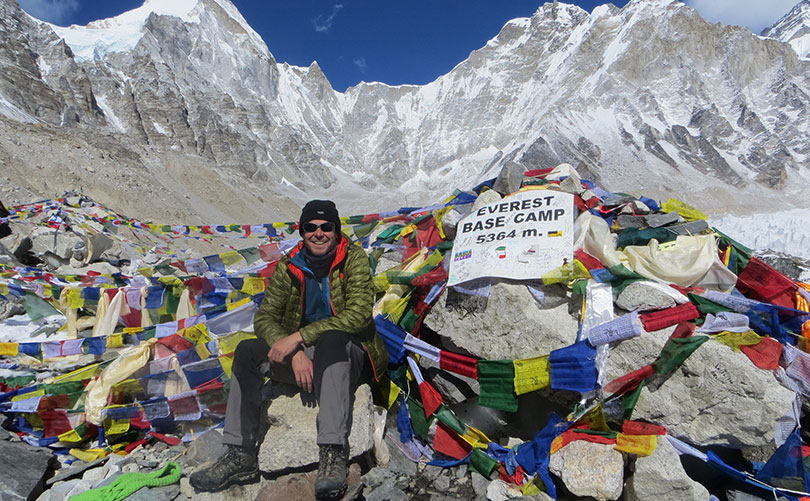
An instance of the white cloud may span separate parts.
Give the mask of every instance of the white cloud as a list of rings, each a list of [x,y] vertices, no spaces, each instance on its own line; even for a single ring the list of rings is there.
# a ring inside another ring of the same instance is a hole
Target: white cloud
[[[328,32],[332,25],[339,11],[343,8],[343,4],[334,4],[332,8],[332,12],[327,16],[321,14],[312,19],[312,23],[314,28],[316,32]]]
[[[698,11],[704,19],[714,22],[721,22],[728,25],[738,25],[747,27],[758,34],[765,28],[770,26],[787,13],[796,4],[798,0],[683,0],[686,4]]]
[[[45,21],[58,25],[65,25],[70,24],[71,15],[78,11],[79,7],[79,0],[18,0],[20,7],[33,17]]]
[[[358,57],[353,60],[353,64],[362,72],[360,73],[365,73],[368,67],[366,60],[364,57]]]

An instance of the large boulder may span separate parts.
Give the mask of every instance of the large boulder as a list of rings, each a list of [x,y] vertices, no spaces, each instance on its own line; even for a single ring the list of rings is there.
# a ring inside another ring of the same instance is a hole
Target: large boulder
[[[287,469],[317,464],[319,450],[316,441],[316,419],[318,408],[305,406],[298,393],[292,396],[281,395],[273,399],[267,413],[268,420],[270,425],[259,450],[259,468],[265,472],[274,472]],[[350,457],[355,457],[371,450],[374,445],[374,423],[373,412],[374,408],[371,391],[368,385],[362,385],[356,390],[352,416],[352,424],[349,439]]]
[[[665,436],[659,436],[654,454],[647,457],[639,457],[636,462],[635,471],[628,485],[637,500],[642,501],[648,500],[675,499],[686,501],[704,501],[709,499],[709,493],[704,486],[690,478],[684,470],[677,452]]]
[[[624,460],[622,454],[614,449],[612,445],[594,443],[583,441],[575,441],[568,444],[551,456],[549,463],[549,471],[560,478],[567,489],[575,496],[593,498],[600,500],[616,500],[621,496],[624,478]]]
[[[701,346],[665,381],[653,380],[642,391],[632,418],[650,421],[666,427],[669,434],[694,445],[719,445],[737,448],[769,446],[772,441],[774,423],[791,409],[795,394],[778,383],[772,372],[756,368],[744,354],[710,339]],[[666,329],[621,342],[611,350],[606,369],[608,381],[626,374],[654,361],[667,340],[672,329]]]
[[[557,286],[543,287],[544,297],[542,303],[535,298],[524,283],[497,281],[491,287],[489,297],[466,296],[459,300],[460,293],[449,291],[445,297],[439,299],[425,319],[425,324],[440,335],[446,349],[490,360],[527,358],[544,355],[575,342],[578,328],[577,320],[569,313],[569,301],[563,289]]]
[[[0,441],[0,470],[3,474],[0,478],[0,499],[7,500],[17,500],[36,499],[44,488],[43,477],[49,468],[53,457],[47,449],[33,448],[21,442]]]

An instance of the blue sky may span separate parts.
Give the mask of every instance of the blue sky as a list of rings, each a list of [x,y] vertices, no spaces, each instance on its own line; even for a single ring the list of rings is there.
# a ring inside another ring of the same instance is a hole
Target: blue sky
[[[316,59],[335,89],[341,91],[361,81],[379,81],[391,84],[425,84],[447,72],[495,35],[510,18],[531,16],[544,0],[371,0],[232,0],[248,22],[262,36],[277,61],[306,66]],[[18,0],[21,6],[36,17],[59,25],[80,24],[113,16],[140,6],[143,0]],[[757,33],[787,12],[797,0],[685,0],[709,20],[747,26]],[[567,0],[589,11],[605,1]],[[614,0],[614,6],[623,7],[628,0]]]

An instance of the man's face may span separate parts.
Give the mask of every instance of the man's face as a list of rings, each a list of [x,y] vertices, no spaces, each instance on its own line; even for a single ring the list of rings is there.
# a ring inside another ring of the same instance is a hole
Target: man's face
[[[303,238],[304,245],[310,254],[314,256],[322,256],[328,253],[332,248],[336,246],[338,239],[337,233],[333,226],[332,231],[326,232],[320,227],[311,232],[307,231],[305,226]],[[315,219],[308,222],[319,226],[327,221],[320,219]]]

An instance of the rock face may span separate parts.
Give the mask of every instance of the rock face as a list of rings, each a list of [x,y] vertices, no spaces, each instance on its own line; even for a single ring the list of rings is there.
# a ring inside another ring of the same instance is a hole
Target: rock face
[[[736,448],[768,446],[772,441],[773,423],[790,410],[795,394],[777,382],[772,372],[757,369],[745,355],[710,339],[699,347],[668,380],[647,386],[642,391],[633,415],[633,419],[649,420],[665,427],[670,435],[686,440],[696,445],[721,445]],[[654,361],[671,331],[662,330],[622,342],[611,350],[607,366],[607,382]]]
[[[291,203],[328,188],[349,210],[360,212],[375,202],[379,193],[407,195],[410,202],[427,201],[456,187],[459,179],[483,180],[504,173],[569,163],[607,189],[622,186],[628,176],[651,197],[679,187],[685,199],[710,210],[725,211],[736,205],[802,199],[784,196],[789,173],[806,176],[810,152],[805,127],[810,100],[808,62],[798,59],[789,45],[757,37],[741,28],[708,23],[683,3],[667,0],[634,0],[621,9],[606,4],[589,13],[573,5],[546,3],[530,17],[510,20],[494,38],[436,81],[419,87],[364,83],[337,93],[316,63],[306,68],[279,63],[229,0],[201,0],[170,12],[155,0],[126,15],[136,30],[117,17],[83,27],[62,28],[36,22],[21,11],[14,0],[0,0],[0,121],[0,199],[33,199],[57,186],[83,186],[92,198],[119,200],[121,209],[156,219],[184,216],[280,218],[296,215]],[[769,195],[756,185],[778,190]],[[143,196],[125,197],[134,188]],[[511,185],[507,175],[498,188]]]
[[[640,501],[662,499],[676,499],[684,501],[704,501],[709,499],[709,494],[705,487],[689,478],[682,467],[679,456],[665,436],[658,437],[656,448],[653,454],[647,457],[639,457],[635,464],[635,472],[632,477],[632,489],[636,499]]]
[[[577,496],[593,498],[600,500],[617,500],[622,493],[623,483],[624,460],[621,453],[614,450],[612,445],[598,444],[582,441],[576,441],[570,443],[551,456],[549,464],[549,470],[560,478],[570,492]]]
[[[261,471],[270,472],[309,465],[317,464],[319,448],[315,442],[317,407],[307,407],[303,405],[299,395],[289,396],[280,395],[273,400],[268,410],[269,429],[259,450],[259,467]],[[368,385],[362,385],[356,390],[352,418],[352,425],[349,439],[350,457],[356,457],[371,449],[374,445],[373,436],[374,427],[372,395]]]
[[[524,284],[500,281],[492,285],[488,299],[465,295],[457,304],[452,304],[453,298],[448,294],[448,300],[440,299],[425,319],[425,324],[443,336],[443,342],[448,349],[467,353],[488,360],[528,358],[547,354],[551,351],[571,344],[576,341],[577,320],[568,313],[568,301],[560,289],[549,287],[543,288],[546,292],[544,304],[539,303]]]
[[[6,500],[23,500],[36,498],[43,486],[42,480],[52,460],[52,454],[44,449],[36,449],[20,442],[0,441],[0,470],[3,474],[0,478],[0,498]]]

